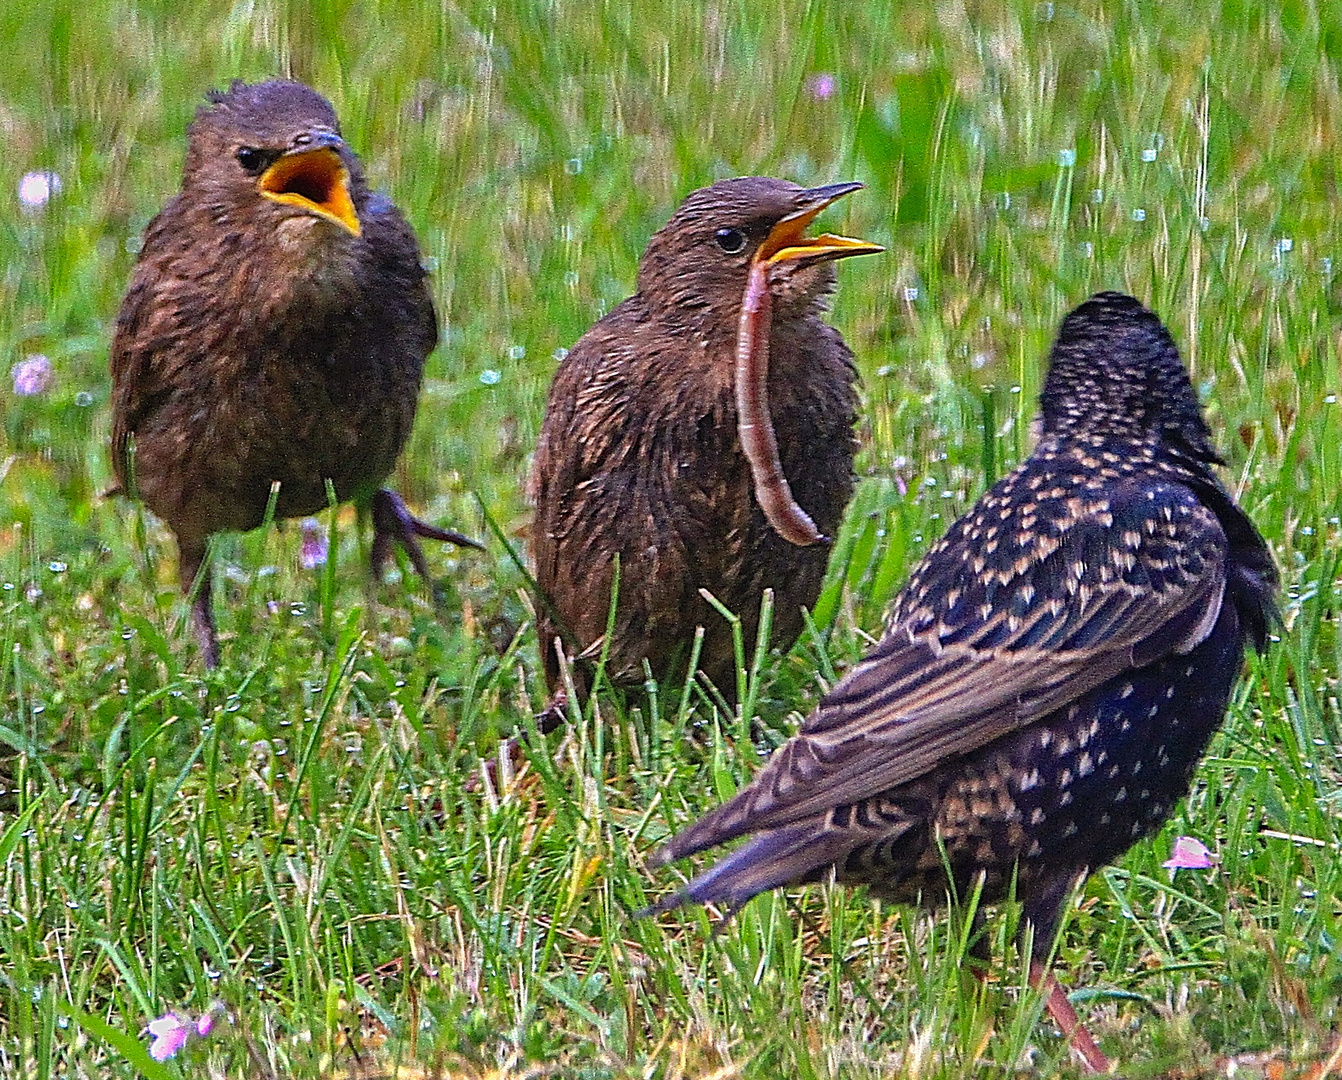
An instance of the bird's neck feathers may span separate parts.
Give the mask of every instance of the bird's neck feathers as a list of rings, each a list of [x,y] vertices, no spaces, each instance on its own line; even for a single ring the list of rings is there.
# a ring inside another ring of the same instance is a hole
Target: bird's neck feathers
[[[1060,447],[1075,446],[1087,451],[1103,447],[1129,459],[1158,461],[1199,476],[1210,475],[1209,466],[1224,463],[1212,444],[1210,432],[1200,414],[1167,414],[1148,400],[1135,401],[1117,397],[1071,401],[1065,409],[1044,413],[1040,440],[1050,440]]]
[[[631,303],[654,332],[654,340],[675,345],[642,352],[636,362],[626,362],[625,377],[646,388],[646,402],[674,404],[677,412],[669,418],[718,414],[734,417],[736,354],[740,308],[734,308],[730,315],[694,306],[652,308],[642,304],[643,297],[634,297]],[[768,383],[773,404],[806,396],[830,375],[830,366],[818,362],[813,350],[820,348],[826,332],[816,303],[812,312],[785,312],[772,318],[769,335]]]
[[[189,274],[214,295],[233,294],[241,299],[240,310],[251,311],[261,320],[284,319],[288,313],[304,316],[303,322],[349,306],[357,290],[358,246],[367,241],[318,216],[238,200],[230,191],[205,191],[178,200],[183,215],[167,227],[177,234],[178,255],[189,263]],[[201,249],[200,236],[212,235],[218,238],[212,248]],[[362,193],[355,193],[355,206],[362,207]]]
[[[1106,291],[1094,296],[1065,317],[1050,353],[1049,368],[1040,400],[1044,436],[1104,441],[1114,446],[1149,445],[1164,456],[1183,461],[1196,470],[1220,462],[1198,399],[1173,338],[1157,316],[1130,296]]]
[[[1104,442],[1116,448],[1148,446],[1158,455],[1185,461],[1192,467],[1203,469],[1208,465],[1221,463],[1193,387],[1172,342],[1155,356],[1132,355],[1119,346],[1097,356],[1093,350],[1072,352],[1061,339],[1055,347],[1041,399],[1042,436],[1091,443]]]
[[[703,358],[705,372],[719,376],[726,392],[730,393],[741,312],[740,297],[710,302],[690,280],[680,291],[670,292],[665,288],[649,293],[641,290],[631,301],[641,310],[641,317],[656,327],[667,339],[685,343],[690,352]],[[828,307],[828,291],[799,291],[785,288],[772,293],[768,335],[771,379],[777,374],[793,374],[793,370],[807,361],[806,349],[797,349],[795,342],[811,340],[818,331]],[[691,364],[692,371],[702,365]]]

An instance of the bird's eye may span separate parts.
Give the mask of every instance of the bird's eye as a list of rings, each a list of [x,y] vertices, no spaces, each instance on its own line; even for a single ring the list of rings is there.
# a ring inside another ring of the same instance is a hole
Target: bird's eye
[[[736,254],[744,250],[747,242],[746,237],[740,230],[732,228],[720,228],[715,235],[716,241],[721,249],[728,254]]]
[[[235,158],[247,173],[254,175],[260,173],[266,164],[266,155],[260,150],[252,147],[244,146],[236,151]]]

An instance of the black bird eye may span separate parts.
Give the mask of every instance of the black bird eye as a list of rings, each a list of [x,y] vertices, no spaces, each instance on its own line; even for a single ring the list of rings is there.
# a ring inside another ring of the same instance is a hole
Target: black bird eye
[[[266,164],[266,156],[261,150],[251,147],[243,146],[236,151],[235,158],[247,173],[254,175],[259,174]]]
[[[715,238],[720,248],[727,254],[736,254],[744,250],[747,242],[746,236],[739,230],[732,228],[721,228],[715,233]]]

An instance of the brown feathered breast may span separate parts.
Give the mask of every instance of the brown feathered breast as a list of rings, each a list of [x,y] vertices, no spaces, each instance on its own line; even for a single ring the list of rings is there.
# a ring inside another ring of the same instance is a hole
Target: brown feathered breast
[[[803,628],[802,612],[818,595],[829,552],[827,542],[800,546],[785,539],[766,517],[752,488],[752,473],[739,438],[733,369],[746,272],[782,219],[833,198],[778,181],[753,179],[723,182],[693,195],[650,245],[640,267],[639,290],[593,327],[564,358],[552,384],[530,484],[536,510],[532,544],[538,582],[548,602],[539,626],[551,689],[557,686],[558,664],[551,643],[558,635],[569,653],[595,658],[605,637],[617,559],[620,589],[606,672],[616,682],[642,683],[645,659],[658,680],[678,675],[698,625],[705,629],[700,668],[730,699],[735,689],[731,627],[699,595],[704,588],[743,619],[747,648],[753,646],[763,590],[775,590],[772,643],[787,647]],[[824,298],[835,282],[832,265],[819,258],[783,265],[773,278],[773,310],[768,333],[767,402],[780,462],[792,495],[824,535],[834,535],[852,493],[857,399],[853,358],[838,332],[823,320]]]

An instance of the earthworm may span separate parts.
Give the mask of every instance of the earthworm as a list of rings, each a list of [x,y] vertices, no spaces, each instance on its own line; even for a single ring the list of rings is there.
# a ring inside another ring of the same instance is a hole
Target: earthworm
[[[767,389],[771,303],[768,260],[758,260],[752,264],[743,298],[737,340],[734,378],[740,444],[750,466],[755,496],[766,518],[778,533],[792,544],[806,546],[825,541],[812,519],[795,501],[782,468],[770,414]]]

